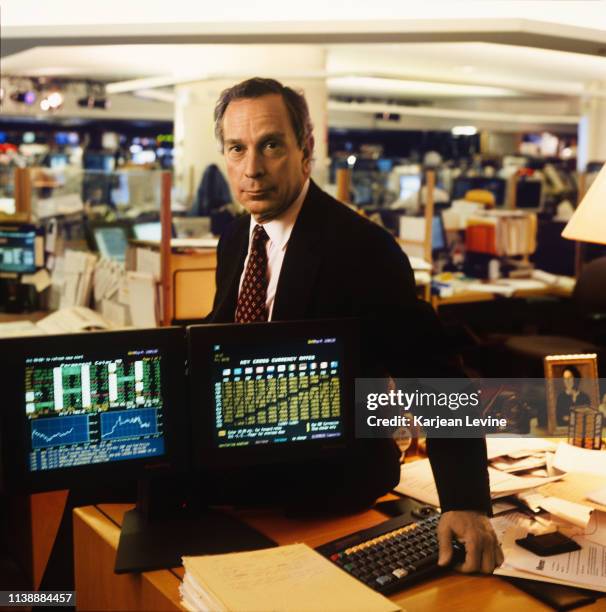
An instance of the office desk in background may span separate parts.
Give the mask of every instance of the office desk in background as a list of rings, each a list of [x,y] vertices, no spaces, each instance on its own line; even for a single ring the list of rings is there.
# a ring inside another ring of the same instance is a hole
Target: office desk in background
[[[178,588],[183,576],[183,568],[178,568],[128,575],[115,575],[113,569],[123,515],[133,506],[105,504],[78,508],[74,512],[74,547],[76,586],[78,609],[87,610],[109,609],[148,610],[182,610]],[[421,583],[391,596],[392,600],[408,612],[466,611],[476,609],[486,612],[506,612],[523,609],[527,612],[546,611],[551,609],[498,577],[465,575],[450,572],[444,575]],[[346,517],[294,520],[285,518],[275,511],[257,510],[237,513],[240,518],[281,544],[303,542],[313,547],[386,520],[385,516],[374,510],[370,510]],[[603,600],[582,609],[590,612],[605,610]]]
[[[520,289],[515,291],[509,296],[497,295],[493,293],[483,291],[467,290],[463,290],[447,297],[441,297],[437,295],[431,295],[431,305],[437,310],[440,306],[454,304],[460,304],[492,301],[498,299],[550,297],[569,298],[572,296],[573,290],[557,286],[545,286],[544,288],[526,289]]]

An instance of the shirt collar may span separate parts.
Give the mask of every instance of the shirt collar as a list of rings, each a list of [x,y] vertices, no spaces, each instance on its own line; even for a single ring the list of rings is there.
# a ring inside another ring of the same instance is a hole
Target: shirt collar
[[[304,184],[299,194],[291,206],[290,206],[278,217],[268,222],[262,224],[269,237],[270,241],[281,249],[285,249],[309,188],[310,181],[309,177]],[[249,232],[249,244],[254,228],[257,224],[254,218],[251,215],[251,220]]]

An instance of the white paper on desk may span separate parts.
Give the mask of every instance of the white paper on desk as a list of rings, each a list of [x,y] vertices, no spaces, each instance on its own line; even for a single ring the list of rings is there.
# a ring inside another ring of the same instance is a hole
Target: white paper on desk
[[[486,440],[488,460],[502,456],[508,456],[516,458],[520,458],[524,456],[528,456],[536,452],[549,451],[556,451],[557,445],[551,441],[543,438],[538,438],[520,437],[516,438],[512,437],[501,437],[487,436]]]
[[[157,326],[156,311],[156,284],[152,275],[147,273],[131,272],[126,275],[128,287],[130,313],[133,326],[142,328],[151,327]]]
[[[500,295],[507,297],[511,297],[516,289],[506,286],[489,283],[470,282],[465,285],[466,289],[471,292],[477,292],[490,293]]]
[[[585,529],[584,538],[594,543],[606,546],[606,512],[596,509],[591,512],[590,520]]]
[[[59,307],[60,309],[67,308],[77,305],[78,286],[80,275],[76,273],[69,272],[64,275],[64,284],[61,295]]]
[[[18,337],[22,336],[43,335],[45,332],[31,321],[18,321],[12,322],[0,323],[0,338]]]
[[[529,489],[535,488],[542,485],[560,478],[559,476],[549,478],[531,477],[521,477],[494,469],[489,467],[488,469],[489,475],[491,495],[493,499]]]
[[[529,532],[538,533],[533,530],[537,527],[540,529],[545,529],[537,523],[528,515],[514,510],[491,518],[490,521],[494,530],[498,540],[501,542],[507,530],[513,527],[519,527],[524,529]]]
[[[439,498],[429,460],[425,459],[402,465],[400,481],[394,491],[428,504],[439,506]],[[549,479],[532,477],[528,478],[523,478],[488,467],[491,496],[494,499],[512,494],[519,491],[536,487],[556,479]]]
[[[564,443],[560,443],[557,448],[554,462],[554,466],[558,469],[567,472],[581,472],[594,474],[602,476],[606,476],[606,452],[595,450],[584,449]]]
[[[409,262],[411,266],[414,271],[424,271],[431,272],[432,268],[432,265],[422,258],[414,256],[408,256]]]
[[[104,298],[101,304],[101,310],[103,317],[118,327],[127,327],[127,311],[128,307]]]
[[[538,457],[530,456],[519,459],[511,459],[508,457],[503,457],[498,459],[492,460],[492,467],[510,473],[525,471],[545,466],[546,462],[545,457]]]
[[[136,248],[136,261],[137,271],[139,272],[151,274],[156,282],[160,282],[161,276],[161,265],[160,252],[151,249],[143,248]]]
[[[592,508],[584,505],[556,497],[552,496],[547,496],[540,500],[539,506],[554,516],[576,526],[584,528],[588,525]]]
[[[219,240],[217,237],[212,237],[210,238],[176,238],[171,240],[171,248],[216,248],[218,244]]]
[[[495,280],[496,284],[506,286],[511,288],[515,290],[540,290],[545,289],[548,285],[540,280],[532,279],[501,279],[496,281]]]
[[[51,285],[51,278],[48,272],[44,267],[33,274],[26,274],[22,275],[21,280],[22,284],[28,284],[33,285],[38,293],[43,291]]]
[[[592,542],[581,536],[574,537],[574,540],[582,546],[581,550],[548,557],[540,557],[515,544],[515,539],[524,538],[527,532],[524,528],[514,527],[506,532],[503,541],[503,550],[507,565],[519,570],[533,574],[536,579],[553,578],[573,583],[581,587],[590,588],[606,592],[606,547]]]

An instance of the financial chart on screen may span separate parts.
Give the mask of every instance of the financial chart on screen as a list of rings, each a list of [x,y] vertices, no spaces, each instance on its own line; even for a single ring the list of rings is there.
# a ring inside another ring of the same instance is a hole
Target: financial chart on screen
[[[158,349],[128,350],[122,355],[106,359],[91,359],[83,355],[75,355],[27,358],[25,366],[25,392],[24,403],[31,439],[29,458],[30,472],[159,456],[164,454],[163,405],[161,377],[161,355]]]
[[[214,435],[217,448],[338,438],[343,435],[342,374],[342,348],[337,338],[308,338],[258,347],[214,345],[211,363],[214,400]]]

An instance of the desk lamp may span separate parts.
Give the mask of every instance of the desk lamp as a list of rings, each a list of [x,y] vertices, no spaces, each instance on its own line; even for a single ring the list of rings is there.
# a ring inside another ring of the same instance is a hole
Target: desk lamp
[[[587,192],[582,199],[562,233],[562,237],[573,240],[601,244],[606,244],[606,163],[600,171]]]

